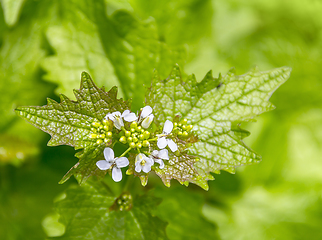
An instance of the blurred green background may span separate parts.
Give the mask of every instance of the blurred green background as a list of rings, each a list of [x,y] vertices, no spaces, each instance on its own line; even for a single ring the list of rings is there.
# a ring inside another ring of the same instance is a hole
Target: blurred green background
[[[144,84],[148,86],[154,69],[158,70],[162,77],[167,77],[174,63],[179,63],[187,74],[195,73],[199,80],[211,69],[215,75],[221,71],[224,75],[231,67],[235,67],[237,74],[243,74],[256,65],[262,71],[289,65],[293,70],[290,79],[275,92],[270,101],[278,108],[257,118],[257,123],[251,123],[244,127],[251,132],[251,136],[245,139],[246,143],[263,156],[263,161],[258,165],[242,167],[233,175],[224,172],[215,176],[216,180],[209,183],[211,189],[207,192],[192,186],[184,191],[191,196],[200,196],[198,200],[202,206],[202,219],[217,225],[214,231],[223,239],[322,239],[322,110],[322,67],[322,2],[317,0],[178,0],[174,1],[118,0],[93,1],[85,0],[56,1],[44,0],[1,0],[0,23],[0,221],[0,239],[44,239],[46,227],[43,219],[52,212],[53,199],[75,180],[71,180],[63,185],[58,185],[58,181],[77,160],[74,156],[75,151],[69,147],[47,147],[48,135],[35,128],[16,116],[13,110],[20,105],[45,105],[47,96],[59,100],[57,93],[63,93],[73,99],[72,89],[79,87],[80,73],[85,70],[89,72],[98,86],[109,88],[115,85],[119,86],[119,94],[125,98],[133,98],[133,111],[144,105]],[[169,190],[172,201],[180,202],[183,198]],[[183,239],[180,235],[167,230],[171,239]],[[162,185],[161,180],[150,182],[150,187]],[[162,188],[163,196],[167,200],[167,191]]]

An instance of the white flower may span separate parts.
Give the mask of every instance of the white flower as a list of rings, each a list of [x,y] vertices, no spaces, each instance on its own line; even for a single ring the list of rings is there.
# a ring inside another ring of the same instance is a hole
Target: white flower
[[[136,156],[135,167],[135,171],[137,172],[141,172],[141,170],[146,173],[150,172],[151,171],[151,167],[154,163],[153,159],[150,158],[145,155],[145,154],[140,153]]]
[[[135,114],[135,113],[132,112],[132,114],[129,110],[125,110],[122,115],[119,111],[118,111],[111,113],[108,114],[104,117],[107,119],[109,119],[113,121],[115,127],[120,130],[124,125],[122,117],[125,121],[130,122],[135,121],[137,118]]]
[[[110,148],[105,148],[104,150],[104,154],[105,160],[101,160],[95,163],[100,170],[105,170],[113,168],[112,169],[112,179],[116,182],[117,182],[121,181],[122,177],[122,172],[120,168],[121,168],[125,167],[129,165],[129,162],[127,158],[126,157],[114,158],[114,151]]]
[[[173,128],[173,124],[171,121],[167,120],[166,121],[163,128],[163,133],[158,136],[157,145],[160,149],[164,149],[168,145],[172,152],[174,152],[178,150],[178,148],[175,142],[171,139],[167,139],[166,136],[168,136],[171,132]]]
[[[163,169],[165,165],[164,164],[163,160],[169,160],[168,151],[167,149],[163,149],[159,151],[158,150],[154,150],[152,153],[152,158],[155,160],[153,161],[159,163],[160,166],[158,167],[161,169]]]
[[[152,108],[149,106],[145,106],[142,110],[140,115],[139,122],[143,119],[143,120],[141,124],[142,127],[146,129],[150,126],[153,120],[154,116],[152,113]]]

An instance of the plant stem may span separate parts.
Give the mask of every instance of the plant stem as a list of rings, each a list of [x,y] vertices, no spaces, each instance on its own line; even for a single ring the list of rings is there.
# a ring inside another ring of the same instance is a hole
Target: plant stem
[[[130,147],[119,157],[122,157],[126,155],[132,148]]]

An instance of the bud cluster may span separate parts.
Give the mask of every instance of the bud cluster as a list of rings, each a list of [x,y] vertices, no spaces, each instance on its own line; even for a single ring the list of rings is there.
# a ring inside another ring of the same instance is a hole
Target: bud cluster
[[[177,133],[178,136],[187,137],[189,136],[189,134],[193,128],[193,125],[188,125],[188,120],[186,119],[184,119],[179,122],[180,123],[175,122],[174,125],[174,133]]]
[[[192,129],[192,125],[187,125],[187,118],[175,123],[167,119],[164,123],[162,133],[158,130],[153,133],[149,130],[154,118],[153,109],[149,106],[145,106],[137,115],[129,110],[126,110],[122,113],[118,111],[107,114],[102,122],[92,122],[92,132],[90,138],[95,139],[97,144],[106,143],[107,147],[103,151],[105,160],[100,160],[95,163],[100,170],[110,170],[113,180],[117,182],[121,181],[122,177],[122,173],[121,168],[129,166],[133,166],[127,170],[127,173],[132,173],[135,171],[139,176],[144,178],[150,171],[156,168],[161,169],[165,168],[170,160],[168,149],[177,154],[180,150],[178,147],[178,136],[188,137]],[[113,146],[117,141],[129,147],[120,156],[114,156],[114,150],[108,146]],[[118,199],[117,205],[119,206],[119,210],[126,209],[125,205],[126,199]],[[125,156],[131,152],[130,158]],[[113,145],[112,142],[112,135],[113,137]]]
[[[111,208],[113,209],[111,210],[128,211],[132,208],[133,204],[132,195],[130,193],[126,192],[121,195],[121,196],[117,198]]]
[[[94,133],[90,134],[90,138],[95,139],[97,139],[95,143],[100,144],[104,142],[107,143],[111,141],[112,137],[112,133],[111,131],[113,126],[111,124],[108,120],[104,119],[102,122],[102,123],[97,122],[93,122],[92,125],[91,131]]]
[[[124,127],[122,128],[123,132],[123,136],[120,137],[119,141],[124,144],[129,144],[129,147],[133,148],[137,148],[139,149],[143,147],[149,147],[150,145],[149,141],[148,140],[150,137],[150,132],[142,128],[142,126],[139,126],[137,122],[135,121],[130,124],[130,128],[128,129],[127,129]]]

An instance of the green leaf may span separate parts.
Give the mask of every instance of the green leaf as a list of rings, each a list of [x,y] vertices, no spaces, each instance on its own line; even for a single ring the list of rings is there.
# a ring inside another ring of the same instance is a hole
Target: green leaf
[[[16,165],[34,156],[38,149],[37,145],[45,135],[33,128],[29,128],[27,123],[21,119],[14,113],[14,109],[21,104],[32,105],[39,105],[44,103],[45,97],[52,94],[54,88],[53,85],[46,83],[41,80],[40,68],[39,64],[47,52],[42,48],[43,42],[42,28],[44,22],[49,22],[51,5],[45,4],[43,1],[39,2],[30,1],[26,3],[27,8],[23,8],[21,16],[21,22],[15,26],[2,32],[1,25],[0,28],[1,43],[0,56],[0,93],[0,113],[1,117],[0,124],[0,131],[1,139],[7,138],[2,146],[0,156],[0,161],[4,161],[7,163],[12,163]],[[17,145],[19,143],[21,147]]]
[[[155,211],[156,216],[157,216],[169,223],[166,229],[168,235],[170,239],[176,240],[183,239],[189,240],[200,239],[200,240],[207,239],[219,239],[216,227],[214,224],[208,221],[203,217],[202,212],[202,206],[204,202],[204,198],[199,194],[195,192],[189,192],[188,190],[181,187],[175,187],[170,189],[158,188],[154,190],[154,194],[158,197],[162,197],[163,199],[162,203],[159,205]]]
[[[81,79],[81,85],[79,90],[74,90],[77,101],[72,101],[64,95],[60,95],[61,101],[60,103],[48,98],[48,104],[41,107],[18,107],[16,110],[17,114],[31,123],[38,128],[48,133],[52,136],[48,144],[49,146],[68,145],[75,147],[75,149],[85,149],[75,155],[81,160],[68,172],[61,182],[65,182],[71,175],[81,173],[83,181],[94,174],[97,169],[95,165],[97,158],[101,156],[104,149],[108,143],[96,141],[90,137],[92,133],[91,127],[93,122],[101,122],[108,112],[123,111],[130,108],[130,101],[125,102],[121,99],[117,99],[117,87],[112,88],[107,94],[103,89],[98,88],[94,83],[89,74],[83,71]]]
[[[66,198],[56,203],[56,210],[61,216],[60,220],[66,227],[66,233],[61,237],[51,239],[66,239],[70,240],[75,239],[129,239],[137,240],[142,239],[168,239],[165,232],[166,223],[162,221],[158,218],[151,215],[151,211],[160,203],[160,199],[147,195],[140,196],[133,199],[129,193],[124,193],[117,197],[113,196],[109,190],[104,187],[103,183],[92,183],[91,186],[88,182],[81,186],[72,186],[66,192]]]
[[[205,37],[211,36],[211,30],[212,16],[214,11],[210,0],[188,0],[190,1],[183,0],[171,1],[173,0],[154,1],[136,0],[131,2],[132,5],[136,14],[143,18],[147,18],[151,16],[156,20],[161,37],[165,39],[167,43],[175,46],[188,43],[193,43]],[[189,56],[193,49],[189,48]]]
[[[4,17],[7,24],[7,25],[12,26],[16,23],[19,17],[20,12],[25,0],[17,0],[13,1],[9,0],[1,0],[1,4],[3,9],[4,9]]]
[[[42,66],[47,72],[44,78],[47,80],[58,84],[57,92],[68,95],[69,89],[78,87],[78,73],[85,70],[91,74],[98,84],[104,85],[108,88],[115,86],[119,86],[121,96],[128,98],[137,98],[133,109],[138,109],[144,100],[144,84],[148,85],[152,77],[153,69],[158,68],[162,72],[169,72],[172,66],[177,62],[183,63],[183,57],[185,52],[183,48],[171,49],[163,42],[160,42],[154,22],[150,19],[146,21],[140,21],[125,11],[117,11],[111,16],[106,16],[105,10],[105,6],[102,0],[93,2],[81,0],[77,1],[63,1],[59,2],[59,12],[55,15],[60,16],[54,24],[50,25],[46,34],[49,42],[55,51],[55,55],[49,56],[42,62]]]
[[[234,173],[236,167],[244,165],[256,163],[260,161],[261,157],[244,144],[242,139],[249,134],[239,127],[241,123],[253,120],[254,117],[264,112],[274,109],[274,107],[268,100],[273,92],[283,83],[287,80],[290,74],[290,68],[285,67],[265,72],[260,72],[256,69],[241,76],[237,76],[232,72],[214,79],[210,71],[201,82],[197,82],[193,74],[183,81],[179,67],[175,66],[172,72],[168,78],[162,81],[156,73],[151,87],[146,96],[146,102],[153,107],[157,121],[163,122],[167,119],[171,120],[177,115],[187,119],[189,124],[193,124],[193,129],[200,140],[189,148],[189,153],[201,159],[194,165],[199,174],[205,178],[212,179],[210,172],[218,173],[223,170]]]

